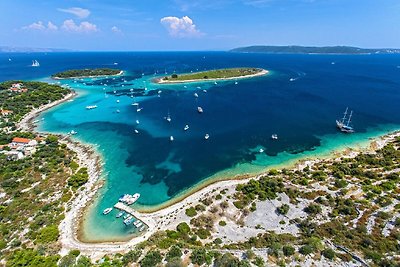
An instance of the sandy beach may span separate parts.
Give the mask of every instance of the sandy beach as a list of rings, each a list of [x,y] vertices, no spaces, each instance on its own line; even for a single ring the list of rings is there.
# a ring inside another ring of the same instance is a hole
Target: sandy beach
[[[209,196],[214,192],[226,189],[231,191],[235,189],[236,185],[247,182],[251,179],[257,179],[266,174],[262,174],[255,176],[245,176],[241,179],[221,181],[213,183],[185,197],[176,203],[153,212],[146,213],[138,212],[140,219],[144,221],[149,227],[147,231],[141,236],[135,237],[127,241],[119,242],[86,243],[79,240],[78,235],[78,230],[79,220],[82,219],[82,211],[90,199],[95,195],[96,185],[101,170],[95,167],[100,166],[94,154],[89,155],[82,151],[79,146],[69,145],[69,148],[79,152],[79,156],[83,163],[87,165],[90,171],[90,180],[81,193],[73,202],[70,206],[71,210],[67,212],[66,217],[60,226],[61,235],[60,240],[62,244],[62,254],[66,254],[70,249],[78,249],[83,253],[95,259],[100,258],[106,254],[111,253],[125,253],[132,249],[134,246],[148,238],[156,232],[161,230],[174,229],[185,217],[185,209],[198,203],[200,199]],[[396,138],[400,136],[400,131],[399,131],[374,139],[370,140],[370,145],[367,151],[373,151],[381,148]],[[360,150],[346,149],[340,153],[336,152],[332,154],[332,160],[338,157],[354,157],[367,150]],[[319,159],[304,159],[297,162],[294,168],[300,170],[307,166],[311,166],[321,160]]]
[[[216,78],[204,79],[184,80],[179,80],[174,81],[168,80],[163,80],[163,78],[159,78],[154,80],[155,83],[162,84],[171,84],[182,83],[201,82],[205,82],[210,81],[208,82],[220,81],[235,80],[239,79],[243,79],[261,76],[268,74],[269,72],[268,70],[262,69],[261,71],[255,74],[239,76],[235,77],[223,78]]]
[[[50,103],[42,106],[36,109],[34,109],[23,117],[19,123],[17,124],[17,128],[18,128],[23,131],[34,131],[35,124],[34,126],[33,122],[34,120],[38,115],[39,117],[40,113],[60,104],[69,100],[76,96],[76,94],[73,90],[71,93],[67,94],[64,98]]]

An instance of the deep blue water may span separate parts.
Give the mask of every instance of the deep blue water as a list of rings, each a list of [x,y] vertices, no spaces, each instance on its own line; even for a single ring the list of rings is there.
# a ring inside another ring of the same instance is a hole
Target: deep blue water
[[[121,226],[121,222],[97,215],[102,209],[113,204],[121,193],[142,192],[138,205],[156,205],[164,202],[193,185],[223,170],[235,169],[234,173],[261,169],[273,163],[282,163],[293,155],[324,148],[324,140],[336,140],[336,145],[356,140],[364,141],[370,133],[400,128],[400,55],[294,55],[246,54],[223,52],[128,52],[123,53],[74,53],[0,54],[0,80],[19,79],[44,79],[55,72],[75,68],[116,67],[127,71],[123,77],[94,80],[62,81],[77,90],[81,96],[45,114],[41,130],[53,132],[67,132],[73,129],[79,133],[75,136],[85,142],[97,144],[104,157],[107,183],[88,220],[88,237],[107,230],[109,235],[126,234],[127,230]],[[163,85],[152,84],[151,79],[166,72],[170,74],[218,68],[247,66],[264,68],[270,71],[268,75],[252,79],[240,80],[236,86],[233,81],[195,84]],[[354,110],[353,125],[357,132],[352,135],[344,135],[338,132],[335,126],[335,119],[340,118],[346,107]],[[42,64],[37,69],[29,66],[34,58]],[[143,110],[138,113],[132,102],[139,102]],[[88,111],[84,106],[98,104],[98,109]],[[279,135],[279,141],[272,141],[270,137],[274,132]],[[197,114],[197,105],[205,109],[203,114]],[[164,118],[170,112],[172,123],[166,122]],[[183,131],[184,124],[189,124],[190,128],[187,132]],[[204,140],[205,133],[210,134],[210,140]],[[266,152],[260,153],[259,148],[263,148]],[[130,97],[131,88],[135,98]],[[134,134],[134,129],[138,129],[140,133]],[[332,144],[325,149],[335,148]],[[169,141],[171,134],[175,140]],[[192,96],[196,92],[199,98]],[[137,118],[141,124],[136,125]]]

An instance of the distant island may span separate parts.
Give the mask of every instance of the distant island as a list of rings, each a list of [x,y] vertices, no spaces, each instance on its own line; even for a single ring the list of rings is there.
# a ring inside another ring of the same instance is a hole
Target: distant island
[[[79,69],[69,70],[57,73],[52,75],[53,80],[54,79],[62,79],[77,78],[88,77],[109,76],[116,75],[120,75],[124,72],[122,70],[106,68],[98,68],[96,69]]]
[[[253,46],[241,47],[230,50],[230,52],[260,53],[264,53],[297,54],[389,54],[400,53],[400,49],[370,49],[354,47],[346,46],[332,46],[318,47],[296,46]]]
[[[57,52],[72,52],[75,51],[70,49],[50,48],[46,48],[28,47],[24,47],[4,46],[0,46],[0,53],[31,53],[42,52],[46,53]]]
[[[206,81],[225,80],[245,78],[253,77],[263,75],[268,73],[268,71],[263,69],[257,68],[225,68],[227,69],[222,69],[205,71],[192,73],[182,74],[172,74],[171,76],[167,76],[155,80],[156,83],[182,83],[191,82]]]

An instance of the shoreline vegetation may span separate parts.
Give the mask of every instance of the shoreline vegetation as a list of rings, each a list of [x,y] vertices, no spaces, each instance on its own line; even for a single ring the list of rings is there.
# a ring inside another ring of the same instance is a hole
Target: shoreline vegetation
[[[107,68],[100,68],[96,69],[74,69],[60,72],[55,74],[50,77],[57,80],[64,79],[87,78],[95,78],[109,76],[118,76],[123,74],[122,70]]]
[[[69,256],[71,252],[77,250],[93,259],[101,259],[105,254],[132,253],[140,249],[148,253],[144,258],[140,254],[134,259],[144,261],[154,248],[159,255],[159,249],[164,250],[176,244],[174,240],[183,238],[183,243],[191,246],[190,261],[201,264],[209,261],[196,259],[193,255],[200,252],[198,248],[206,241],[220,256],[206,256],[220,260],[221,255],[231,250],[235,257],[241,257],[237,250],[247,253],[249,248],[254,248],[253,262],[269,261],[269,256],[278,259],[280,247],[265,250],[257,249],[258,245],[245,245],[253,238],[261,238],[259,234],[268,231],[279,240],[287,238],[286,242],[290,243],[297,232],[289,226],[289,219],[298,214],[309,214],[310,219],[328,223],[324,217],[329,214],[320,208],[325,205],[329,212],[330,206],[325,202],[318,202],[318,196],[325,196],[321,191],[327,192],[326,199],[337,190],[336,196],[361,196],[357,188],[346,189],[354,183],[345,182],[343,171],[331,174],[337,179],[333,187],[329,184],[325,187],[319,184],[309,187],[310,182],[294,180],[284,185],[280,179],[276,178],[281,185],[273,185],[269,181],[265,188],[270,188],[266,195],[255,197],[259,192],[246,193],[247,185],[260,181],[288,173],[293,174],[295,179],[299,179],[303,173],[308,173],[318,183],[333,178],[325,173],[329,166],[347,162],[353,159],[363,159],[389,146],[400,138],[400,130],[369,141],[369,148],[360,152],[352,149],[333,153],[330,159],[298,159],[292,169],[269,170],[259,175],[245,175],[222,181],[210,181],[201,187],[182,195],[178,201],[151,212],[139,212],[141,219],[150,227],[143,235],[123,241],[118,240],[96,243],[84,242],[79,228],[81,224],[85,210],[101,186],[102,160],[92,145],[88,145],[72,140],[68,136],[59,135],[60,143],[75,153],[80,168],[87,168],[88,180],[66,206],[65,217],[58,226],[61,249],[59,254]],[[289,246],[292,253],[285,253],[289,248],[283,249],[285,256],[297,254],[306,257],[315,250],[323,256],[320,261],[328,260],[336,258],[343,262],[353,259],[361,263],[366,261],[356,253],[350,252],[343,253],[342,245],[337,245],[329,240],[316,240],[313,235],[306,238],[302,235],[303,245]],[[288,197],[292,200],[281,206],[278,213],[287,213],[287,209],[295,209],[290,202],[298,202],[297,206],[304,207],[305,213],[299,211],[291,215],[280,216],[281,222],[267,222],[271,229],[256,225],[251,227],[243,220],[257,211],[260,201],[273,201],[279,192],[279,199]],[[33,121],[42,112],[77,96],[73,91],[59,99],[34,109],[24,115],[17,125],[18,129],[26,131],[34,131]],[[374,232],[374,224],[382,225],[380,208],[371,213],[364,202],[359,202],[360,208],[355,215],[350,211],[336,211],[348,215],[355,224],[366,216],[375,216],[371,227]],[[221,218],[217,226],[207,225],[207,221],[215,221],[215,217],[208,219],[208,211]],[[369,261],[380,262],[382,258],[374,258],[374,255],[364,252]],[[298,194],[297,188],[302,188],[301,194],[303,200],[297,200]],[[398,201],[380,206],[393,208]],[[233,229],[239,228],[230,232],[224,227],[227,223]],[[319,228],[315,230],[322,235],[329,235]],[[223,238],[228,238],[229,242],[222,246]],[[215,198],[217,203],[209,202],[209,198]],[[186,231],[185,221],[191,221]],[[241,235],[245,235],[245,240],[236,238]],[[282,190],[282,187],[288,187],[293,189]],[[388,218],[395,220],[397,215]],[[268,243],[262,246],[274,246]],[[298,222],[300,229],[303,222]],[[390,173],[390,168],[384,173]],[[350,254],[350,259],[345,257]],[[191,239],[189,233],[194,236]],[[218,233],[214,232],[217,227]]]
[[[228,68],[226,69],[221,69],[205,71],[192,73],[180,74],[172,74],[171,76],[167,76],[159,78],[152,80],[156,83],[161,84],[186,83],[197,82],[213,81],[212,82],[216,81],[235,80],[239,79],[250,78],[264,75],[268,74],[268,71],[264,69],[254,68]]]

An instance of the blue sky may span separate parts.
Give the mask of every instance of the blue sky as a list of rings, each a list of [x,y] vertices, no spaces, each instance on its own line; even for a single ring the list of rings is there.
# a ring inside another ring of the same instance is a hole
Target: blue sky
[[[81,50],[108,50],[112,51],[123,50],[139,51],[158,50],[224,50],[247,45],[310,45],[314,46],[335,45],[347,45],[363,47],[400,48],[400,0],[394,0],[178,0],[112,0],[108,1],[100,0],[0,0],[0,45],[17,46],[63,48]]]

